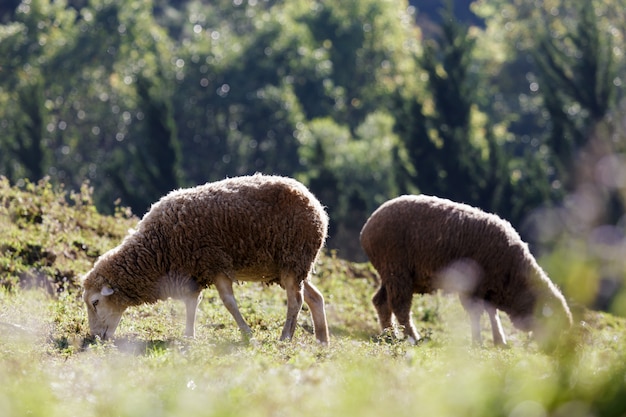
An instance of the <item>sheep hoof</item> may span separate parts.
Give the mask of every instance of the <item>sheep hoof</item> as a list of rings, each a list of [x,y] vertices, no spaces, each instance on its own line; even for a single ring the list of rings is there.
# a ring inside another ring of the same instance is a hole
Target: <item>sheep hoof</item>
[[[421,341],[424,340],[420,337],[417,338],[417,339],[412,336],[407,336],[405,340],[411,345],[415,346],[416,345]]]
[[[321,339],[316,339],[316,341],[319,345],[323,347],[327,347],[329,346],[329,342],[327,340],[325,341],[319,340]]]
[[[246,339],[245,338],[244,342],[246,345],[252,347],[257,348],[261,346],[261,342],[257,339],[253,337],[250,337]]]
[[[480,349],[484,348],[484,344],[483,344],[482,340],[472,340],[471,347],[474,348]]]
[[[253,342],[255,340],[252,332],[242,331],[241,334],[242,340],[245,344],[249,344]]]

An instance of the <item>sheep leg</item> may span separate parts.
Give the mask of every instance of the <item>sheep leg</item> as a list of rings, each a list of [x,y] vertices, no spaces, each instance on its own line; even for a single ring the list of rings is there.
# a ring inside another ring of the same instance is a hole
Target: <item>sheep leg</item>
[[[493,341],[495,346],[505,346],[507,345],[505,336],[500,319],[498,313],[497,309],[491,306],[487,305],[485,308],[489,317],[491,324],[492,329]]]
[[[403,291],[405,288],[399,290],[395,290],[391,287],[387,287],[388,303],[389,303],[398,322],[404,329],[404,333],[405,337],[410,343],[415,344],[422,338],[415,328],[411,316],[411,307],[413,295],[411,291]]]
[[[328,344],[329,336],[325,310],[324,300],[323,296],[316,287],[307,280],[304,280],[304,300],[310,308],[312,320],[313,320],[315,337],[321,343],[325,345]]]
[[[199,304],[202,299],[202,293],[201,291],[189,295],[183,298],[186,308],[186,324],[185,337],[195,338],[195,322],[196,318],[197,308]]]
[[[297,280],[295,274],[291,273],[281,273],[281,285],[285,288],[287,295],[287,312],[286,321],[281,335],[279,340],[291,340],[294,334],[297,322],[297,318],[302,307],[303,301],[303,283]]]
[[[471,298],[467,296],[461,294],[459,297],[463,307],[469,315],[472,335],[472,343],[478,346],[482,346],[482,340],[480,324],[480,320],[484,307],[483,302]]]
[[[249,337],[253,332],[242,316],[238,308],[232,287],[232,281],[224,274],[218,274],[214,280],[214,284],[224,305],[233,317],[234,318],[244,337]]]
[[[383,283],[374,295],[372,299],[372,303],[373,303],[377,312],[381,331],[392,328],[392,311],[389,302],[385,285]]]

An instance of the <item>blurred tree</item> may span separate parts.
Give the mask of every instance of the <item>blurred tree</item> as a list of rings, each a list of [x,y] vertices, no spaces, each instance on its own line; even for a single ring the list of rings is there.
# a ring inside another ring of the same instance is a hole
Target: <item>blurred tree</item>
[[[485,26],[467,28],[454,22],[450,10],[461,3],[449,2],[436,38],[423,42],[414,23],[417,11],[405,1],[382,0],[315,1],[133,0],[122,3],[114,0],[28,0],[7,8],[0,21],[0,173],[15,179],[45,175],[76,189],[87,177],[92,182],[99,207],[106,210],[118,197],[139,211],[163,193],[187,182],[198,183],[256,171],[300,176],[317,193],[332,213],[336,242],[347,246],[356,241],[361,220],[381,201],[402,192],[423,191],[473,203],[517,222],[534,206],[562,197],[571,158],[593,136],[615,139],[616,108],[621,96],[625,10],[618,0],[594,1],[576,7],[557,0],[478,0],[471,4]],[[600,119],[605,130],[593,126]]]
[[[15,120],[15,145],[14,154],[22,164],[26,170],[26,175],[33,183],[44,176],[44,121],[43,88],[41,80],[33,80],[34,84],[22,87],[18,93],[18,104],[20,113],[20,117]]]
[[[420,189],[427,193],[437,193],[455,200],[475,204],[480,203],[480,191],[484,186],[483,179],[487,173],[482,147],[472,136],[475,131],[471,123],[472,112],[476,111],[477,91],[476,87],[478,83],[476,73],[472,74],[470,66],[475,42],[467,33],[467,28],[455,22],[450,11],[443,11],[442,36],[436,41],[427,41],[420,63],[428,75],[428,86],[433,102],[434,108],[432,114],[426,116],[432,134],[425,138],[430,142],[426,159],[414,161],[418,171],[430,170],[429,179],[434,180],[420,184]]]
[[[14,18],[15,11],[19,4],[20,4],[20,0],[5,0],[0,3],[0,23],[6,23],[12,21]]]
[[[508,161],[510,157],[503,146],[503,139],[495,135],[496,127],[479,108],[482,101],[480,85],[484,82],[474,62],[475,39],[469,35],[467,27],[455,21],[451,13],[452,2],[448,2],[448,7],[442,11],[441,36],[425,42],[423,55],[419,59],[427,79],[428,97],[400,99],[400,112],[397,117],[397,129],[406,147],[414,172],[408,180],[422,192],[441,196],[481,207],[491,211],[501,212],[510,210],[508,199],[511,193],[511,182]]]
[[[435,194],[474,205],[498,214],[520,227],[530,212],[536,207],[554,199],[552,184],[553,176],[546,154],[547,147],[540,148],[538,144],[528,138],[528,131],[515,131],[520,127],[528,129],[521,123],[523,112],[520,117],[513,110],[518,104],[510,101],[509,95],[518,98],[520,93],[502,72],[507,66],[506,52],[494,39],[498,39],[489,26],[485,29],[469,28],[452,17],[452,2],[447,2],[447,8],[442,9],[441,28],[432,32],[440,35],[424,42],[424,52],[418,60],[425,73],[419,77],[426,80],[425,92],[412,96],[406,94],[397,96],[396,129],[404,144],[410,164],[397,164],[402,189],[412,186],[427,194]]]
[[[416,18],[416,22],[420,27],[426,38],[434,37],[438,32],[439,34],[442,21],[441,9],[446,7],[446,0],[410,0],[409,2],[418,12]],[[471,11],[471,4],[475,1],[471,0],[457,0],[453,2],[453,15],[456,20],[461,23],[473,26],[482,26],[484,22]]]
[[[115,184],[119,189],[124,202],[134,209],[138,213],[145,212],[151,203],[170,191],[180,187],[182,174],[180,167],[180,149],[174,121],[172,107],[168,97],[159,92],[155,81],[147,78],[140,74],[135,82],[139,102],[138,106],[144,115],[142,134],[135,138],[134,143],[128,147],[118,161],[126,164],[111,170]]]
[[[515,157],[529,155],[523,159],[515,159],[515,172],[520,172],[522,181],[528,171],[543,172],[550,185],[545,194],[539,192],[545,182],[523,181],[521,192],[514,194],[526,208],[537,208],[529,213],[522,229],[541,250],[554,253],[547,259],[548,269],[551,259],[577,259],[579,264],[554,274],[562,277],[566,291],[576,293],[581,286],[587,289],[594,287],[602,288],[600,296],[604,305],[610,304],[614,289],[624,286],[624,270],[621,246],[624,229],[626,193],[624,183],[624,154],[626,143],[623,126],[626,13],[622,0],[593,0],[585,2],[506,0],[478,0],[473,7],[488,22],[483,36],[491,45],[493,85],[498,84],[502,93],[493,96],[498,105],[498,116],[507,113],[516,115],[511,124],[511,132],[516,135]],[[594,265],[584,273],[575,270],[582,265]],[[616,306],[622,298],[622,294],[615,301]],[[585,296],[594,296],[587,290]]]
[[[181,155],[172,99],[177,66],[172,64],[175,60],[172,53],[173,45],[168,40],[165,32],[155,21],[152,15],[152,3],[142,1],[129,3],[118,11],[120,41],[119,46],[119,55],[124,65],[117,70],[122,81],[116,85],[127,98],[128,110],[121,115],[125,123],[124,132],[119,132],[118,144],[114,151],[115,158],[110,161],[109,169],[123,201],[139,213],[146,211],[150,204],[168,192],[181,186],[184,181],[181,166]],[[131,110],[137,115],[133,121]]]
[[[485,36],[489,38],[499,62],[496,66],[498,81],[506,85],[505,94],[495,96],[500,111],[518,115],[510,127],[520,138],[520,150],[529,143],[536,151],[537,158],[545,159],[553,187],[553,199],[558,199],[576,186],[575,167],[578,153],[594,136],[595,126],[612,111],[623,97],[623,83],[624,53],[623,48],[626,13],[622,1],[616,0],[580,2],[575,4],[553,0],[535,4],[522,0],[484,0],[474,3],[474,10],[488,22]],[[525,85],[526,89],[519,89],[515,85]]]
[[[21,3],[15,10],[12,23],[0,26],[0,114],[0,123],[4,131],[0,138],[0,143],[2,168],[0,172],[10,176],[15,180],[26,177],[34,181],[49,173],[50,156],[54,149],[47,134],[55,122],[49,111],[54,104],[47,99],[51,76],[49,69],[49,64],[53,57],[64,45],[67,40],[67,34],[72,31],[75,14],[71,11],[66,10],[63,4],[56,4],[48,0]]]
[[[552,151],[558,177],[564,184],[566,190],[571,191],[576,187],[577,179],[574,174],[577,161],[577,154],[593,136],[594,127],[603,120],[610,110],[615,107],[616,87],[614,83],[618,76],[611,37],[606,35],[596,14],[594,2],[581,2],[569,12],[577,15],[569,26],[567,22],[546,20],[546,29],[538,33],[538,48],[532,52],[538,67],[540,80],[539,89],[550,117],[552,127],[547,143]],[[566,28],[561,34],[552,28],[556,25],[560,27],[564,23]]]
[[[314,96],[309,100],[303,99],[305,109],[305,113],[311,118],[333,113],[333,118],[342,124],[346,124],[353,130],[362,123],[369,114],[383,108],[391,108],[393,101],[393,93],[398,90],[414,88],[414,76],[417,71],[413,57],[419,50],[418,31],[414,24],[413,9],[408,7],[408,3],[388,0],[351,0],[340,2],[317,2],[301,18],[308,26],[317,43],[328,51],[328,62],[331,66],[331,72],[325,82],[327,92],[325,101]]]
[[[297,150],[298,144],[293,135],[297,125],[304,120],[301,104],[296,94],[299,84],[318,80],[316,65],[321,58],[314,54],[309,31],[294,19],[294,6],[289,3],[272,7],[267,3],[220,4],[210,5],[193,1],[189,6],[192,25],[191,38],[180,51],[177,60],[184,64],[178,86],[175,105],[180,136],[187,139],[183,144],[183,156],[187,162],[189,177],[196,182],[259,171],[287,174],[294,172],[298,165]],[[172,29],[183,36],[187,33],[184,27]],[[256,21],[250,20],[250,16],[257,17]]]
[[[313,193],[327,206],[330,217],[330,230],[328,247],[339,248],[342,257],[365,260],[359,242],[359,232],[369,215],[383,202],[399,194],[395,172],[396,156],[401,147],[397,135],[393,132],[394,118],[387,113],[377,112],[369,115],[362,124],[355,129],[355,137],[351,134],[348,126],[339,124],[330,118],[315,119],[301,129],[298,133],[300,144],[300,159],[304,169],[298,174],[298,178],[308,184]]]
[[[185,62],[185,76],[180,81],[177,108],[181,110],[177,118],[181,138],[189,138],[183,145],[184,158],[190,161],[190,177],[197,180],[260,171],[288,174],[301,170],[297,152],[300,145],[293,135],[306,120],[330,115],[338,123],[347,125],[353,134],[368,114],[391,103],[388,94],[395,89],[407,88],[414,78],[415,61],[411,58],[418,46],[412,19],[406,12],[406,4],[388,1],[352,1],[335,4],[299,0],[290,2],[224,3],[189,2],[190,25],[172,28],[172,32],[189,38],[179,57]]]
[[[86,5],[74,9],[61,2],[38,0],[17,7],[15,23],[1,27],[0,34],[5,40],[0,48],[8,53],[0,66],[9,76],[1,80],[0,100],[6,103],[14,100],[19,106],[4,106],[0,111],[0,123],[9,127],[6,135],[0,138],[3,147],[15,150],[19,164],[7,161],[3,173],[12,175],[14,180],[26,175],[36,161],[44,161],[45,165],[34,171],[33,176],[49,175],[54,179],[77,187],[88,177],[96,187],[96,197],[101,207],[112,207],[114,200],[123,197],[124,203],[140,211],[164,193],[179,185],[181,179],[179,147],[171,100],[175,72],[171,70],[171,49],[164,34],[154,22],[151,3],[140,1],[126,2],[122,8],[117,2],[108,0],[92,0]],[[41,78],[41,87],[34,82]],[[111,178],[124,179],[113,183]]]

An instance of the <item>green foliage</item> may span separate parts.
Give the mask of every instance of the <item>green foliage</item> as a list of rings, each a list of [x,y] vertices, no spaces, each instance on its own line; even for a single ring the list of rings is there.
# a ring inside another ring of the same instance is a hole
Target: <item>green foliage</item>
[[[86,182],[79,192],[66,192],[62,189],[55,189],[47,178],[35,183],[25,182],[20,186],[11,186],[6,178],[0,176],[0,285],[12,291],[19,285],[23,287],[44,287],[52,294],[75,291],[79,286],[79,277],[88,270],[97,257],[119,242],[136,222],[128,210],[119,207],[114,217],[107,217],[98,213],[93,205],[92,190]]]
[[[316,119],[299,131],[298,136],[300,143],[300,161],[307,169],[300,174],[300,179],[308,185],[314,193],[328,208],[331,223],[330,230],[330,247],[340,248],[350,254],[359,253],[358,234],[368,215],[386,200],[397,195],[399,191],[396,185],[395,157],[400,151],[400,144],[393,130],[394,119],[386,113],[376,113],[368,116],[364,122],[357,127],[353,136],[347,126],[338,125],[331,119]]]
[[[506,144],[507,136],[502,134],[502,125],[489,120],[483,108],[487,99],[480,87],[482,80],[477,70],[478,62],[475,57],[476,37],[470,33],[468,28],[452,19],[452,2],[448,2],[448,8],[442,12],[441,35],[425,43],[424,51],[418,62],[425,73],[427,95],[420,93],[413,95],[399,95],[397,130],[404,144],[410,165],[403,173],[405,183],[411,184],[423,193],[437,195],[478,206],[516,221],[522,216],[513,219],[512,196],[516,192],[510,165],[514,159]],[[527,202],[528,198],[524,195],[523,200]]]
[[[139,214],[169,189],[258,171],[299,177],[317,191],[334,216],[331,244],[356,260],[363,256],[354,241],[363,220],[383,198],[419,191],[465,201],[498,213],[520,227],[537,206],[558,204],[589,178],[583,178],[603,157],[623,152],[624,135],[619,131],[623,82],[624,7],[618,0],[586,2],[583,6],[548,0],[536,4],[527,0],[484,0],[472,2],[479,26],[468,26],[453,19],[454,2],[448,2],[439,24],[420,30],[425,12],[439,5],[375,0],[323,1],[133,0],[122,3],[111,0],[27,0],[0,5],[0,173],[15,183],[25,178],[35,181],[48,174],[51,182],[77,189],[87,178],[94,187],[94,199],[102,212],[113,212],[117,199]],[[609,222],[616,223],[624,212],[621,192],[611,192]],[[320,138],[316,130],[329,130],[330,138]],[[315,140],[302,139],[312,131]],[[391,139],[390,124],[398,138]]]
[[[19,92],[18,102],[23,116],[21,120],[16,121],[15,132],[15,145],[14,154],[23,164],[27,172],[27,177],[33,180],[39,179],[43,177],[44,158],[44,134],[43,117],[44,113],[43,104],[43,88],[40,80],[35,80],[35,84],[31,86],[25,86]]]
[[[512,90],[510,95],[495,96],[499,107],[515,114],[511,130],[523,132],[526,141],[536,148],[536,154],[547,162],[550,180],[557,193],[570,192],[580,184],[575,172],[580,170],[580,149],[593,145],[596,138],[598,125],[607,123],[615,127],[611,113],[623,96],[623,82],[619,68],[623,68],[623,30],[623,5],[618,1],[591,1],[574,5],[558,1],[545,1],[538,6],[522,0],[502,1],[476,2],[475,11],[489,23],[485,34],[493,41],[497,41],[499,53],[493,56],[500,62],[493,67],[498,72],[501,80],[512,77],[507,81],[527,85],[526,91]],[[623,143],[621,138],[615,142]],[[492,64],[498,61],[492,58]]]
[[[579,16],[571,28],[567,24],[564,34],[550,28],[560,23],[546,21],[549,32],[542,32],[539,38],[539,48],[532,54],[538,66],[541,80],[540,87],[553,125],[549,141],[559,177],[569,191],[576,187],[576,177],[570,174],[575,171],[578,151],[593,139],[592,131],[614,106],[616,91],[614,83],[618,76],[611,37],[606,37],[605,32],[596,16],[596,9],[593,2],[586,2],[572,11]]]
[[[402,2],[370,0],[358,1],[351,0],[343,2],[318,2],[312,9],[312,13],[307,13],[302,17],[307,23],[315,39],[327,50],[332,70],[331,76],[325,84],[332,82],[335,93],[334,106],[323,113],[317,112],[314,116],[330,115],[341,124],[347,124],[352,129],[361,124],[368,114],[388,108],[392,105],[392,94],[397,91],[412,86],[416,67],[412,57],[419,51],[417,30],[411,23],[412,17],[404,10],[406,3]]]

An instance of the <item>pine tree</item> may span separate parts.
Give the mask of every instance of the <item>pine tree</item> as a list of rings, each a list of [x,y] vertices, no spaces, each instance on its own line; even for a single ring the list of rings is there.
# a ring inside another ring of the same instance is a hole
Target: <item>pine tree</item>
[[[114,180],[124,199],[134,211],[140,213],[146,210],[149,205],[168,192],[181,186],[180,147],[173,115],[173,110],[169,97],[162,93],[154,80],[142,75],[138,77],[135,84],[140,108],[144,115],[144,133],[142,137],[136,138],[136,143],[131,146],[131,152],[120,158],[116,163],[118,167],[114,171]],[[119,165],[121,164],[128,164],[127,168]]]
[[[402,105],[403,116],[398,118],[397,130],[402,137],[415,173],[412,183],[423,193],[440,195],[455,200],[483,206],[494,204],[492,196],[485,196],[487,184],[508,180],[492,169],[500,163],[493,146],[484,149],[472,140],[472,112],[476,111],[478,99],[477,82],[470,70],[475,42],[467,33],[467,28],[453,20],[451,2],[442,13],[441,35],[436,39],[426,42],[420,64],[428,76],[427,89],[432,101],[433,111],[425,111],[425,103],[418,100]],[[493,137],[485,137],[487,141]]]
[[[33,181],[37,181],[43,177],[44,173],[44,125],[43,86],[41,81],[37,80],[33,84],[22,87],[18,92],[18,103],[20,111],[20,115],[15,122],[15,131],[14,152],[17,159],[25,168],[28,178]]]
[[[576,169],[577,154],[593,136],[593,130],[615,104],[616,89],[612,82],[617,76],[616,64],[613,56],[611,38],[600,29],[593,2],[580,2],[577,12],[578,18],[575,27],[558,37],[549,31],[541,34],[538,47],[533,56],[538,66],[542,82],[540,90],[544,100],[544,104],[549,114],[551,130],[548,141],[557,175],[568,191],[575,187],[576,179],[572,174]]]

